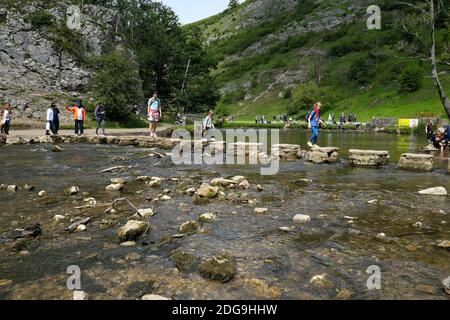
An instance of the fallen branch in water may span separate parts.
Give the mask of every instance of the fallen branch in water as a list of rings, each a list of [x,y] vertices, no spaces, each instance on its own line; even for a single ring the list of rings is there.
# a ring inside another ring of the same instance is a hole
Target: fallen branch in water
[[[126,168],[126,166],[117,166],[109,168],[108,168],[104,170],[100,171],[100,173],[104,173],[111,172],[117,170]]]
[[[140,215],[139,212],[139,211],[128,199],[124,198],[117,198],[119,199],[115,199],[109,208],[104,211],[105,214],[107,214],[111,212],[111,210],[115,209],[116,205],[121,202],[126,202],[135,212],[136,213]]]
[[[72,232],[80,225],[84,225],[88,224],[91,220],[92,219],[88,217],[88,218],[78,221],[72,224],[65,228],[65,231]]]

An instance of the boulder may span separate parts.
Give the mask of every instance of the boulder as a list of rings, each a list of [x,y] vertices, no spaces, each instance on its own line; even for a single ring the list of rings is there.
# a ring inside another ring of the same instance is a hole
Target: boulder
[[[300,145],[290,144],[277,144],[272,146],[272,155],[279,158],[280,160],[293,161],[298,159],[302,157],[301,149]]]
[[[311,222],[311,217],[308,215],[307,215],[298,214],[293,217],[293,221],[296,223],[307,223]]]
[[[339,161],[339,148],[331,147],[319,148],[321,147],[317,147],[311,149],[308,154],[308,161],[319,164],[328,163],[335,163]]]
[[[246,180],[242,181],[240,184],[239,182],[239,187],[243,189],[249,189],[250,187],[250,183]]]
[[[133,241],[135,240],[145,233],[149,228],[149,224],[141,221],[131,220],[132,221],[128,221],[126,225],[122,227],[118,230],[118,235],[121,242]]]
[[[428,172],[433,170],[433,159],[434,159],[433,155],[404,153],[406,154],[402,154],[401,158],[399,162],[398,167],[400,169],[408,170],[423,171],[428,171]]]
[[[246,177],[242,176],[241,176],[237,175],[239,176],[235,176],[230,179],[235,182],[237,184],[238,184],[244,181],[245,179],[246,181]]]
[[[433,195],[442,196],[446,196],[448,195],[447,190],[443,187],[435,187],[437,188],[432,188],[419,191],[419,194],[424,195]]]
[[[122,190],[124,186],[123,185],[123,184],[118,183],[120,184],[114,184],[108,185],[105,189],[106,191],[115,192]]]
[[[364,150],[360,150],[352,149],[349,152],[349,161],[350,165],[355,166],[377,167],[387,165],[389,164],[390,156],[388,151]]]
[[[205,183],[204,182],[196,192],[198,196],[205,198],[213,198],[217,196],[219,189],[216,187],[212,187],[209,185]]]

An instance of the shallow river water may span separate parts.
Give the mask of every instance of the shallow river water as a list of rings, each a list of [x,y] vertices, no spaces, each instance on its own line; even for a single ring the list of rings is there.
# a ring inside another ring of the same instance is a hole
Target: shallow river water
[[[70,299],[73,295],[66,285],[68,266],[78,265],[82,272],[82,289],[93,299],[138,299],[145,294],[153,293],[176,299],[446,299],[441,281],[450,275],[450,251],[436,247],[441,240],[450,240],[450,197],[420,196],[417,191],[430,187],[443,186],[450,190],[450,180],[446,172],[447,160],[436,157],[436,170],[431,173],[419,173],[396,170],[395,163],[403,152],[415,151],[425,145],[425,139],[418,137],[353,133],[322,133],[320,145],[342,147],[342,162],[331,165],[316,165],[302,161],[282,163],[277,176],[260,176],[258,166],[174,166],[169,158],[161,159],[147,156],[151,150],[132,147],[77,145],[64,145],[65,153],[52,153],[50,145],[9,146],[0,148],[0,183],[36,186],[34,191],[0,192],[0,234],[40,222],[43,234],[38,238],[16,243],[0,244],[0,299]],[[84,199],[93,196],[99,204],[107,204],[124,195],[139,208],[154,208],[158,214],[150,218],[151,230],[132,247],[121,247],[116,232],[132,214],[129,208],[121,206],[116,214],[102,214],[106,207],[74,209],[85,204]],[[203,260],[226,253],[234,257],[237,269],[234,279],[226,284],[204,279],[196,269],[177,269],[169,254],[178,248]],[[177,188],[196,187],[217,177],[229,178],[236,175],[246,176],[251,185],[250,190],[225,190],[226,194],[235,193],[241,199],[256,200],[256,205],[221,199],[211,200],[210,204],[194,205],[191,196],[175,192]],[[345,159],[349,148],[390,150],[392,164],[382,169],[350,168]],[[179,239],[170,237],[178,233],[180,225],[209,212],[217,214],[215,222],[203,224],[201,232]],[[367,268],[374,265],[381,269],[381,290],[368,290],[366,284],[370,274],[366,273]],[[134,179],[141,175],[176,178],[181,181],[165,180],[161,188],[152,188]],[[87,217],[93,218],[83,233],[68,233],[63,230],[70,222]],[[292,131],[282,132],[281,143],[305,143],[308,132]],[[105,192],[111,178],[119,177],[129,180],[122,192]],[[311,215],[312,222],[296,226],[291,220],[295,214]],[[327,283],[321,287],[310,283],[311,277],[326,274]],[[170,189],[172,200],[152,202],[164,189]],[[77,185],[81,192],[75,196],[64,196],[63,189]],[[113,173],[98,173],[112,166],[125,166],[129,167]],[[51,222],[54,215],[67,215],[67,220],[61,223]],[[384,232],[392,241],[379,241],[375,236]],[[266,214],[255,215],[255,207],[269,208]],[[37,192],[46,189],[48,197],[39,198]],[[292,227],[290,232],[280,231],[280,227]],[[255,189],[258,184],[265,190],[259,192]],[[422,228],[413,227],[418,221]]]

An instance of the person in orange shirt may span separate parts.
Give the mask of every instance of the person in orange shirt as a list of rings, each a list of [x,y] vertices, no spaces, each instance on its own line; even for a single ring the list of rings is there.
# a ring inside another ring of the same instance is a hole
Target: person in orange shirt
[[[84,122],[86,118],[86,110],[83,104],[82,103],[82,99],[78,100],[76,105],[72,107],[68,106],[67,105],[66,110],[73,113],[75,125],[75,134],[79,135],[80,136],[84,134]]]

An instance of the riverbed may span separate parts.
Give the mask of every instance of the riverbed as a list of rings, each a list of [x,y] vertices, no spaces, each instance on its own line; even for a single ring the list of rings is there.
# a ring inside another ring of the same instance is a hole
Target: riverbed
[[[442,289],[442,280],[450,276],[450,251],[436,245],[444,240],[450,240],[450,198],[418,195],[419,190],[439,186],[450,189],[450,180],[446,173],[447,159],[436,155],[435,169],[431,174],[396,170],[395,164],[403,152],[414,152],[427,144],[423,137],[362,133],[342,133],[324,132],[319,143],[323,146],[341,147],[342,162],[330,165],[317,165],[301,161],[283,163],[277,176],[261,176],[257,166],[242,165],[238,166],[173,165],[169,157],[162,159],[148,154],[168,151],[106,145],[63,145],[64,153],[51,152],[52,145],[7,146],[0,149],[0,184],[34,185],[34,191],[19,190],[16,194],[0,190],[0,234],[40,222],[42,229],[42,236],[19,243],[0,244],[0,299],[72,299],[72,291],[67,288],[67,266],[80,266],[82,289],[90,299],[139,299],[146,294],[155,294],[174,299],[449,299]],[[127,197],[137,208],[153,208],[157,214],[150,218],[150,231],[130,247],[121,247],[116,231],[124,225],[133,213],[127,206],[122,206],[113,214],[104,214],[105,207],[75,209],[86,204],[85,199],[94,197],[98,204],[109,204],[118,197]],[[173,252],[178,249],[202,261],[225,254],[233,257],[237,271],[231,281],[223,283],[204,278],[195,266],[183,268],[174,261]],[[220,177],[229,178],[238,175],[245,176],[250,184],[250,189],[223,189],[226,197],[214,199],[204,204],[194,204],[191,196],[180,191]],[[345,159],[349,148],[389,150],[392,164],[382,169],[350,168]],[[181,238],[176,237],[182,224],[188,221],[197,221],[203,213],[215,213],[215,221],[202,224],[198,232]],[[280,143],[298,143],[304,147],[309,132],[290,130],[282,133]],[[381,290],[368,290],[366,285],[370,274],[365,272],[372,265],[381,269]],[[63,229],[72,222],[87,217],[92,219],[85,232],[68,233]],[[139,176],[153,176],[165,178],[160,188],[154,188],[135,180]],[[124,190],[117,192],[104,191],[112,178],[126,178]],[[295,224],[292,219],[297,214],[310,215],[310,223]],[[66,197],[62,190],[77,185],[81,191],[76,195]],[[115,166],[126,167],[115,172],[99,173],[104,169]],[[166,201],[154,201],[164,191],[172,198]],[[319,283],[310,280],[316,275],[325,275],[326,281]],[[55,215],[65,215],[67,220],[57,223],[52,220]],[[268,208],[265,214],[255,215],[255,208]],[[39,190],[45,190],[48,196],[38,197]],[[376,239],[383,232],[388,240]]]

